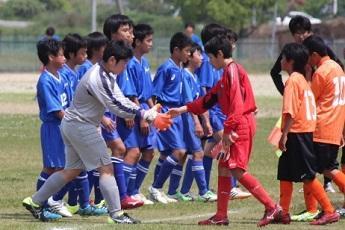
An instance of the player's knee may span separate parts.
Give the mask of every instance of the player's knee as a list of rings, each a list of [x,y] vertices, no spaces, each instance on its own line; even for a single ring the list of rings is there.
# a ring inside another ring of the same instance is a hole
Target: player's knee
[[[142,159],[147,162],[151,162],[153,160],[154,156],[154,151],[152,150],[148,151],[143,151],[142,155]]]

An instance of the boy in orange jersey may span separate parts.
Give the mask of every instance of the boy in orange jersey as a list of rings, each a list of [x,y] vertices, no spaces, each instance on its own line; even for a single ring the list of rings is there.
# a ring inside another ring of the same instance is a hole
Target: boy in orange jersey
[[[328,56],[326,46],[321,38],[313,35],[304,40],[303,44],[309,49],[309,64],[316,69],[312,77],[311,87],[315,97],[317,110],[317,119],[316,128],[313,135],[314,146],[314,150],[317,157],[318,171],[334,181],[334,183],[338,186],[340,191],[345,194],[345,174],[337,169],[339,165],[337,161],[338,150],[343,136],[343,131],[345,119],[345,74],[340,66]],[[328,218],[324,216],[317,221],[321,223]]]
[[[283,210],[282,215],[277,220],[284,224],[290,224],[289,206],[291,201],[293,188],[293,182],[303,182],[305,191],[310,191],[314,197],[320,204],[324,211],[323,221],[316,220],[310,223],[315,225],[322,224],[326,224],[339,221],[339,214],[336,213],[322,185],[316,178],[316,157],[313,151],[313,134],[316,124],[316,111],[315,100],[311,89],[305,78],[305,67],[308,61],[308,51],[303,45],[296,43],[289,43],[283,49],[282,54],[281,67],[290,75],[286,82],[283,97],[282,122],[282,136],[279,142],[279,149],[283,152],[278,164],[278,180],[280,180],[280,204]]]

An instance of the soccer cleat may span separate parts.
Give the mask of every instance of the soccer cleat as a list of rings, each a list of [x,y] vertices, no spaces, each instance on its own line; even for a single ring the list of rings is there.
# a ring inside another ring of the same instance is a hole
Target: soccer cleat
[[[68,210],[72,215],[78,213],[80,206],[78,204],[73,206],[72,205],[68,205],[67,203],[67,208]]]
[[[235,187],[231,189],[230,195],[230,199],[232,200],[239,199],[243,199],[247,198],[251,196],[251,193],[243,191],[239,188],[237,187]]]
[[[136,224],[141,223],[140,220],[137,220],[131,217],[126,213],[122,213],[121,215],[114,217],[109,217],[108,219],[108,223],[111,224]]]
[[[335,211],[342,217],[345,217],[345,207],[341,208],[340,208]]]
[[[121,205],[122,209],[132,209],[140,207],[144,205],[144,202],[140,200],[133,199],[132,197],[128,196],[127,196],[121,200]]]
[[[146,198],[145,195],[144,195],[140,193],[141,194],[132,195],[131,197],[136,200],[140,200],[140,201],[144,202],[144,205],[150,205],[154,204],[154,202]]]
[[[63,201],[62,200],[56,201],[52,198],[54,197],[50,197],[47,202],[48,206],[50,207],[50,211],[51,211],[62,216],[63,217],[72,217],[72,214],[65,205]]]
[[[292,221],[303,222],[308,222],[312,221],[319,215],[320,211],[318,209],[317,212],[313,213],[306,211],[304,211],[296,215],[292,215],[291,218]]]
[[[204,195],[199,195],[196,200],[198,201],[205,202],[212,202],[217,201],[217,194],[216,194],[211,191],[207,191]]]
[[[336,191],[333,186],[331,182],[330,182],[326,183],[326,185],[324,186],[324,190],[329,193],[336,193]]]
[[[33,202],[31,197],[26,197],[22,202],[23,205],[35,218],[40,220],[44,222],[49,221],[54,221],[62,218],[62,216],[61,215],[50,212],[48,209],[44,209],[38,205]]]
[[[97,208],[94,206],[88,205],[87,207],[83,208],[79,208],[79,212],[78,210],[79,215],[84,216],[98,216],[107,214],[108,212],[107,208],[101,207],[102,208]]]
[[[278,216],[277,217],[274,221],[274,223],[289,224],[291,223],[291,218],[289,213],[286,213],[282,211],[280,215]]]
[[[310,221],[310,225],[324,225],[336,222],[338,222],[340,218],[340,214],[336,212],[329,214],[325,214],[321,216],[322,217],[318,219],[311,222]]]
[[[266,226],[267,225],[273,222],[278,219],[281,214],[282,210],[282,209],[277,203],[274,208],[271,210],[266,210],[264,215],[262,219],[258,222],[257,226],[260,227]]]
[[[165,198],[168,203],[174,203],[178,202],[178,200],[174,198],[170,197],[163,192],[161,192],[163,197]]]
[[[153,201],[160,202],[158,203],[166,204],[168,203],[167,199],[162,195],[165,194],[158,189],[154,188],[151,185],[149,188],[150,199]]]
[[[193,199],[187,192],[187,196],[186,194],[182,194],[181,192],[177,192],[176,194],[172,195],[168,195],[168,197],[179,201],[185,202],[189,201],[193,201]]]
[[[223,217],[217,217],[219,216],[215,215],[210,218],[206,220],[200,221],[199,220],[198,225],[227,225],[225,226],[229,225],[229,221],[227,217],[221,218]]]

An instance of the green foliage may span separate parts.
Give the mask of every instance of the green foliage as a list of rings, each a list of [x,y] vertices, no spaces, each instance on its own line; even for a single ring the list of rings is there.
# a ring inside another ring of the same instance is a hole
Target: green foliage
[[[7,1],[1,9],[0,13],[1,17],[5,18],[6,19],[29,19],[33,17],[44,10],[44,6],[37,0],[10,0],[12,1]]]
[[[156,0],[147,0],[143,1],[133,0],[129,0],[128,3],[128,7],[130,11],[137,11],[144,12],[149,14],[162,15],[172,15],[174,12],[175,8],[171,1],[163,0],[158,1]]]

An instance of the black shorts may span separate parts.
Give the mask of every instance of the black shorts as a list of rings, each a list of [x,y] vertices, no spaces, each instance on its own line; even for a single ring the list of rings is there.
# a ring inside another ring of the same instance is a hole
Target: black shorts
[[[339,164],[337,160],[338,153],[339,147],[338,145],[330,144],[326,143],[314,142],[314,151],[317,158],[318,168],[317,166],[317,170],[320,174],[321,173],[326,170],[331,170],[338,169]]]
[[[287,151],[283,152],[279,159],[278,166],[278,174],[277,176],[278,180],[290,181],[295,182],[301,182],[304,180],[311,180],[315,178],[317,166],[316,161],[316,157],[313,151],[313,134],[310,132],[306,133],[289,133],[287,137],[286,147]]]
[[[345,164],[345,147],[342,147],[342,151],[341,164]]]

